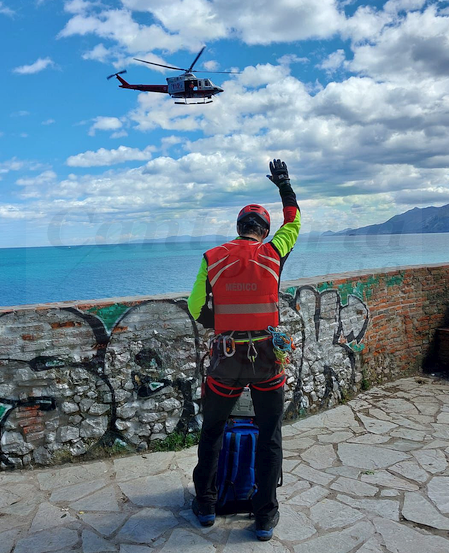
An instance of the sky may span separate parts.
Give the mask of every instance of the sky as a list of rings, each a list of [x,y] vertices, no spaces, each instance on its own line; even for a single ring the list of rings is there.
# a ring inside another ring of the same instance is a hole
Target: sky
[[[339,230],[379,223],[415,207],[441,206],[449,203],[449,2],[436,0],[244,0],[0,0],[0,45],[3,60],[0,93],[0,248],[32,246],[121,243],[183,235],[234,235],[237,212],[248,203],[262,203],[270,212],[274,227],[283,221],[277,188],[266,178],[269,160],[280,158],[286,161],[302,213],[302,232]],[[225,90],[210,105],[176,105],[168,95],[119,89],[117,79],[106,80],[107,75],[125,69],[128,83],[161,84],[179,72],[139,63],[133,57],[187,68],[203,46],[207,46],[194,69],[205,71],[237,71],[236,75],[200,73]]]

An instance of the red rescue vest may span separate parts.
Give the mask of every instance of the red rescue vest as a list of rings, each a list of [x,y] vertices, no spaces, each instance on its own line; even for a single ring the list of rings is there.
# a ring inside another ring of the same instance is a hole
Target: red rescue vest
[[[279,324],[278,301],[278,295],[280,271],[280,262],[279,255],[269,243],[265,244],[251,240],[238,239],[224,244],[210,250],[205,253],[208,269],[208,278],[212,289],[214,308],[214,326],[216,334],[226,331],[264,330],[269,326],[275,327]]]

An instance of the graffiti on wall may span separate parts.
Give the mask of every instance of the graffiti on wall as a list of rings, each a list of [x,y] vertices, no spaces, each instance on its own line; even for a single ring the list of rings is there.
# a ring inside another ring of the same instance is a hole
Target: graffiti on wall
[[[187,312],[186,301],[145,302],[122,310],[114,325],[110,325],[110,308],[106,308],[104,320],[102,311],[85,312],[72,308],[7,313],[0,317],[0,460],[3,466],[20,466],[32,463],[47,464],[73,456],[94,456],[101,447],[135,450],[145,450],[150,439],[163,438],[174,430],[186,432],[197,427],[194,399],[198,383],[199,358],[197,329]]]
[[[291,369],[293,388],[290,392],[290,401],[286,407],[286,418],[296,418],[298,413],[305,412],[313,405],[317,408],[329,407],[355,391],[358,354],[363,350],[362,342],[368,326],[369,318],[369,311],[362,298],[353,294],[342,295],[339,290],[331,289],[318,290],[311,286],[302,286],[283,295],[283,301],[288,304],[290,312],[295,314],[296,324],[292,321],[295,331],[294,336],[297,348],[294,354]],[[284,317],[292,319],[287,310]]]
[[[59,462],[75,457],[101,456],[105,448],[143,452],[154,439],[163,439],[174,431],[185,433],[199,429],[201,369],[200,360],[206,350],[203,329],[190,317],[185,300],[148,300],[129,307],[121,304],[103,307],[21,310],[0,315],[0,461],[2,468]],[[289,376],[286,397],[286,417],[293,418],[313,407],[325,407],[337,402],[356,386],[357,364],[369,318],[368,308],[360,296],[333,289],[316,289],[310,285],[288,290],[281,295],[281,317],[285,330],[292,335],[297,347],[286,370]]]

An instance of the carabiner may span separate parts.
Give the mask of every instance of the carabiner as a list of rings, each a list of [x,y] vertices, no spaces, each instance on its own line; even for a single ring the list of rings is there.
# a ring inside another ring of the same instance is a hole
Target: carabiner
[[[251,362],[254,367],[254,363],[258,355],[258,353],[254,345],[254,343],[252,339],[252,336],[250,331],[248,331],[249,342],[248,343],[247,357]],[[251,355],[251,350],[253,351],[253,355]]]
[[[235,341],[231,334],[228,336],[223,336],[222,339],[223,352],[226,357],[232,357],[235,353]]]

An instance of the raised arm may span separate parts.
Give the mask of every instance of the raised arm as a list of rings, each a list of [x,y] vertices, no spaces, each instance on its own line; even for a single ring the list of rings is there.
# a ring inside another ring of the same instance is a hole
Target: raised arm
[[[291,186],[287,165],[279,159],[269,163],[271,175],[266,176],[278,187],[283,205],[284,220],[283,224],[275,234],[271,242],[279,254],[282,259],[291,251],[297,240],[301,224],[299,207],[297,203],[296,196]]]

